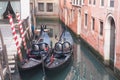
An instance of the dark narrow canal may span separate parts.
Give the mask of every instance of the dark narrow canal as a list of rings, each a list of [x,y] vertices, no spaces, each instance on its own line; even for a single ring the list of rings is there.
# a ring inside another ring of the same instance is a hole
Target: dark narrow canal
[[[74,50],[74,55],[72,60],[69,65],[68,65],[64,68],[60,69],[62,70],[50,71],[52,72],[48,71],[45,71],[46,77],[47,75],[47,80],[119,80],[111,73],[110,72],[104,65],[103,65],[93,56],[91,51],[87,48],[86,48],[82,42],[83,41],[78,41],[73,35],[74,43],[75,41]],[[24,80],[44,80],[43,77],[44,75],[43,70],[41,66],[39,66],[30,70],[24,71],[21,72],[21,79]],[[54,24],[53,34],[58,34],[54,32],[58,32],[56,30],[60,31],[59,28],[59,26],[55,28],[55,26]],[[49,25],[48,27],[50,27]],[[54,35],[53,36],[54,38]]]

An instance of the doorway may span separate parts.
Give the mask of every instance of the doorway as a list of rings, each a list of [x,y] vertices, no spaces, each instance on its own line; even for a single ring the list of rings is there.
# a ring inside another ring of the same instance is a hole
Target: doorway
[[[115,22],[112,16],[108,16],[106,23],[105,30],[105,39],[104,52],[105,56],[104,56],[106,61],[107,59],[109,63],[108,63],[111,69],[114,70],[114,66],[115,56]]]
[[[114,63],[115,51],[115,23],[112,17],[110,20],[110,28],[111,26],[110,33],[110,67],[113,68],[114,68]]]

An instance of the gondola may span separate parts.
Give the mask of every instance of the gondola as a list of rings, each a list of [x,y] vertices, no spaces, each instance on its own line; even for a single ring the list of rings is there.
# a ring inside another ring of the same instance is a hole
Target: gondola
[[[55,70],[59,68],[63,67],[68,63],[69,63],[72,57],[73,51],[73,40],[71,35],[68,31],[64,31],[61,36],[60,39],[55,45],[52,53],[51,56],[47,56],[49,57],[45,60],[44,64],[46,69],[51,70]]]
[[[38,40],[34,40],[32,41],[32,45],[31,49],[29,49],[27,56],[28,58],[26,62],[25,60],[25,63],[21,66],[22,70],[25,70],[30,69],[34,67],[42,64],[42,63],[47,57],[51,50],[50,45],[50,39],[47,33],[48,32],[42,31],[40,35]]]
[[[73,39],[71,33],[69,31],[65,30],[60,37],[60,41],[66,41],[69,42],[73,47],[73,42],[74,44]]]

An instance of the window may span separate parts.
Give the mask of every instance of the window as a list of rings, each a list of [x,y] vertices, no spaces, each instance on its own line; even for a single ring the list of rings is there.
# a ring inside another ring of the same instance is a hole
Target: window
[[[95,18],[92,18],[91,28],[92,27],[91,29],[94,30],[95,26]]]
[[[53,12],[53,3],[47,3],[47,12]]]
[[[79,5],[81,5],[81,1],[83,0],[79,0]]]
[[[88,15],[86,13],[85,15],[85,26],[87,26],[87,19]]]
[[[93,5],[97,4],[96,3],[96,0],[93,0]]]
[[[114,7],[114,0],[110,0],[110,7]]]
[[[64,0],[64,5],[66,5],[66,0]]]
[[[84,0],[82,0],[82,4],[84,4]]]
[[[89,4],[91,4],[91,0],[89,0]]]
[[[103,35],[103,23],[104,22],[100,21],[100,35]]]
[[[44,11],[44,3],[38,3],[38,10],[40,11]]]
[[[101,0],[101,1],[100,5],[103,6],[104,6],[104,0]]]
[[[76,0],[76,4],[78,5],[78,0]]]
[[[73,2],[73,4],[75,4],[75,0]]]

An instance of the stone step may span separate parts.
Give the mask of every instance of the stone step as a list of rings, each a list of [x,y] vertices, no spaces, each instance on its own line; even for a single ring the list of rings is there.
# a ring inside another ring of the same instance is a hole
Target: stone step
[[[8,54],[8,60],[14,60],[16,58],[13,56],[9,56]]]
[[[10,73],[14,73],[15,71],[15,65],[13,64],[14,65],[9,65],[9,67]]]
[[[15,65],[15,60],[8,60],[8,62],[9,64],[14,63]]]
[[[15,64],[11,64],[10,63],[9,68],[15,68]]]
[[[14,73],[16,71],[14,70],[10,70],[10,73]]]
[[[15,71],[15,58],[14,54],[9,54],[8,57],[8,61],[9,65],[10,73],[14,73]]]

